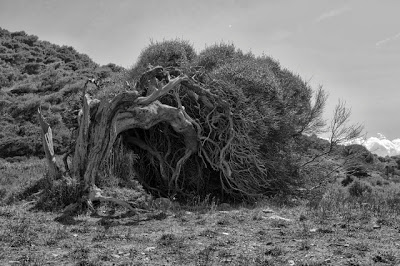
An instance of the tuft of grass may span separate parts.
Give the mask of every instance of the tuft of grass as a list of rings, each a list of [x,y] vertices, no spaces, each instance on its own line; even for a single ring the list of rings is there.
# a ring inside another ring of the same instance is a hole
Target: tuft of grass
[[[299,250],[301,251],[305,251],[310,250],[311,246],[309,240],[302,240],[299,245]]]
[[[183,238],[179,237],[174,234],[170,233],[165,233],[167,234],[164,234],[159,238],[158,243],[160,246],[173,248],[177,249],[181,249],[183,247],[184,243],[184,242]]]
[[[111,249],[106,249],[102,251],[101,254],[98,254],[97,259],[100,261],[111,261],[113,259],[112,254],[113,253]]]
[[[205,197],[195,196],[189,199],[189,201],[185,203],[185,208],[189,211],[195,212],[199,214],[203,214],[208,213],[212,214],[213,213],[217,210],[218,204],[218,200],[210,195],[206,195]]]
[[[96,233],[94,237],[93,235],[92,242],[101,242],[107,239],[108,239],[109,235],[108,235],[110,232],[109,227],[108,229],[104,227],[102,228],[105,228],[101,230]]]
[[[66,239],[69,237],[69,233],[66,228],[67,227],[63,226],[57,228],[56,231],[52,232],[50,236],[46,239],[45,244],[49,246],[54,246],[58,244],[60,240]]]
[[[392,265],[397,265],[396,263],[400,262],[400,258],[397,258],[396,254],[394,252],[390,251],[387,251],[383,252],[379,252],[375,253],[372,257],[373,262],[376,263],[382,263]]]
[[[255,265],[275,266],[278,265],[284,265],[282,261],[280,261],[276,262],[276,258],[272,258],[269,256],[265,254],[262,253],[257,255],[254,261],[255,261]]]
[[[81,195],[81,187],[80,183],[75,179],[64,178],[53,182],[49,188],[45,190],[43,194],[40,198],[36,205],[37,208],[41,210],[50,211],[60,210],[71,204],[76,202],[76,199],[79,199]]]
[[[89,261],[89,259],[90,249],[86,246],[82,244],[78,244],[70,253],[70,257],[74,259],[77,262],[76,265],[86,265],[84,266],[92,265],[96,265]]]
[[[218,225],[223,226],[229,226],[231,223],[230,217],[228,215],[225,215],[215,223]]]
[[[200,251],[197,255],[197,261],[196,265],[213,265],[213,255],[216,251],[215,244],[210,244],[210,245]]]
[[[265,252],[265,255],[274,257],[278,257],[284,255],[286,253],[285,250],[280,247],[276,246],[278,247],[273,247],[269,249],[268,248]]]
[[[270,227],[273,228],[285,228],[289,226],[289,223],[286,221],[278,219],[271,219],[269,223]]]
[[[263,216],[262,210],[255,210],[252,214],[252,220],[257,221],[263,220],[264,219]]]
[[[218,233],[210,229],[206,229],[202,231],[201,231],[199,235],[204,237],[213,238],[217,236],[218,234]]]

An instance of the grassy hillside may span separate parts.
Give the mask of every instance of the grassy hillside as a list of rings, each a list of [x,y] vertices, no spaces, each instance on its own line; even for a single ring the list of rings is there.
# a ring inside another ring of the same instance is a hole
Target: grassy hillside
[[[60,153],[68,146],[71,135],[71,130],[76,125],[75,116],[79,106],[80,92],[86,79],[90,78],[103,79],[109,78],[113,73],[123,71],[123,68],[110,64],[106,66],[100,66],[91,60],[87,55],[79,53],[72,47],[55,45],[48,42],[39,40],[37,36],[29,35],[22,31],[18,32],[11,32],[0,28],[0,113],[2,118],[0,122],[0,158],[12,157],[17,160],[18,157],[43,156],[37,117],[35,116],[40,105],[54,130],[54,140],[56,153]]]

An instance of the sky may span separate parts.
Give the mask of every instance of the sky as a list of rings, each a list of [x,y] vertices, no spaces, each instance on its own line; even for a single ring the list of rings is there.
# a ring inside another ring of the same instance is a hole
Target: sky
[[[86,54],[96,62],[100,64],[114,63],[128,68],[133,66],[141,51],[152,41],[159,41],[179,38],[189,41],[198,52],[208,46],[221,42],[232,43],[243,51],[259,55],[265,54],[279,61],[282,67],[286,68],[299,75],[316,90],[320,84],[329,95],[325,113],[327,120],[331,117],[335,106],[339,99],[344,100],[352,111],[351,123],[362,123],[368,136],[375,136],[380,132],[389,139],[400,138],[400,78],[400,1],[396,0],[201,0],[97,0],[0,0],[0,27],[13,31],[23,31],[55,44],[73,46],[78,52]]]

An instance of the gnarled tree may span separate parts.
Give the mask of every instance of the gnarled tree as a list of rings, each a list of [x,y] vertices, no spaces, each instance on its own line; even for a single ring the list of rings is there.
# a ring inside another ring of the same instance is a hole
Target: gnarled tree
[[[90,202],[95,200],[116,202],[133,210],[132,205],[124,201],[101,195],[101,180],[107,179],[106,166],[117,163],[111,159],[120,145],[135,153],[136,159],[131,162],[142,185],[150,192],[156,191],[164,195],[177,194],[184,195],[221,193],[235,198],[250,199],[286,190],[297,182],[294,166],[290,165],[290,151],[286,143],[321,115],[319,111],[310,119],[316,109],[311,105],[312,91],[300,78],[281,68],[278,63],[267,57],[256,58],[250,54],[245,55],[231,47],[221,45],[216,51],[230,50],[229,59],[225,65],[221,59],[210,65],[206,60],[215,60],[212,48],[199,55],[196,67],[187,63],[179,65],[180,59],[173,54],[173,63],[163,66],[149,67],[138,78],[134,88],[126,88],[115,95],[94,99],[87,91],[90,81],[86,82],[82,102],[82,109],[79,116],[79,127],[70,170],[71,176],[80,182],[82,198]],[[174,43],[171,47],[179,53]],[[46,143],[44,149],[52,149]]]

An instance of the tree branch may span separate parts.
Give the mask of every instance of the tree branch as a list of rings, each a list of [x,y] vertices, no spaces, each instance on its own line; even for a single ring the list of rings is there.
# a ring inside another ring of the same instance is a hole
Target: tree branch
[[[187,77],[185,76],[180,76],[178,77],[173,79],[163,87],[160,89],[153,87],[152,90],[153,91],[149,96],[143,97],[138,97],[135,102],[136,104],[141,105],[147,105],[153,102],[169,92],[170,91],[175,88],[183,81],[187,79]],[[155,77],[152,79],[156,79]]]

